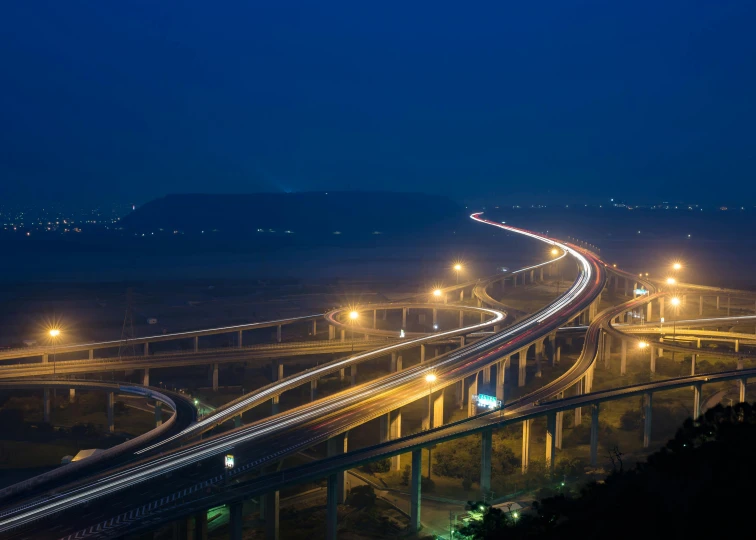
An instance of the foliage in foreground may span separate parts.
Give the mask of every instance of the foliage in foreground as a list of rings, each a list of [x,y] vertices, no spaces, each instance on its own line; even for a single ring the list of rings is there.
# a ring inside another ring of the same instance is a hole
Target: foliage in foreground
[[[696,421],[687,420],[665,447],[631,469],[614,471],[604,482],[588,484],[576,497],[560,495],[534,503],[534,512],[521,516],[516,522],[505,513],[487,507],[482,521],[467,527],[459,532],[474,539],[513,538],[666,538],[689,538],[720,537],[727,534],[753,535],[756,528],[751,494],[756,482],[756,408],[748,404],[739,404],[733,407],[716,406]]]

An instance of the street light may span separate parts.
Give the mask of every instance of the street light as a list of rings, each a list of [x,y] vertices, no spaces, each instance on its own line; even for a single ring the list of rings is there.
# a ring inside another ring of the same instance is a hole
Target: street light
[[[425,381],[429,384],[428,405],[428,429],[430,430],[432,427],[431,406],[432,396],[432,385],[438,379],[434,373],[428,373],[425,377]],[[431,468],[432,456],[431,451],[432,447],[430,445],[428,448],[428,479],[431,480]]]
[[[672,277],[668,277],[670,278],[667,278],[666,283],[669,285],[675,285],[676,283],[676,279]]]
[[[453,268],[456,273],[456,282],[458,285],[459,281],[459,274],[463,267],[462,266],[460,263],[455,263],[457,264],[454,264]]]
[[[350,327],[350,332],[351,348],[351,352],[354,353],[354,337],[353,330],[354,324],[359,317],[359,312],[355,310],[349,311]]]
[[[554,256],[558,255],[559,251],[555,248],[552,248],[551,253],[552,256]]]
[[[54,328],[49,330],[49,335],[52,341],[53,347],[53,379],[56,375],[56,346],[57,340],[61,333],[59,329]]]
[[[674,297],[670,299],[670,303],[673,308],[673,319],[672,317],[673,323],[673,341],[676,345],[676,319],[675,315],[676,315],[680,305],[681,305],[681,301],[679,297]],[[675,351],[673,348],[672,353],[672,359],[674,362],[675,355]]]
[[[648,347],[649,345],[647,342],[643,341],[642,341],[638,343],[638,347],[641,349],[644,349]]]
[[[442,296],[442,290],[440,289],[434,289],[432,294],[433,294],[434,297],[439,298]]]
[[[682,264],[678,262],[675,262],[672,267],[674,269],[672,270],[678,271],[682,269]]]

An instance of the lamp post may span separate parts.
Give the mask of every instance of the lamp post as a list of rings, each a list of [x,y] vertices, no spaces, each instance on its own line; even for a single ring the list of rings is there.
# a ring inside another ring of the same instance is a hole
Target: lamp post
[[[672,318],[673,324],[673,341],[676,346],[676,319],[675,315],[681,303],[680,299],[678,297],[674,297],[669,301],[673,308],[673,314]],[[675,355],[675,351],[673,348],[672,353],[672,359],[674,362]]]
[[[56,328],[49,330],[49,335],[52,341],[53,347],[53,378],[57,377],[56,376],[56,346],[57,340],[60,335],[60,330]]]
[[[454,271],[455,269],[456,277],[456,284],[460,283],[459,282],[459,274],[462,269],[462,265],[458,263],[456,263],[453,267]]]
[[[557,296],[559,293],[561,277],[559,271],[559,263],[558,259],[555,263],[556,267],[557,277],[557,283],[556,290]],[[550,252],[552,256],[557,256],[559,252],[560,251],[556,248],[552,248]]]
[[[354,353],[354,337],[353,330],[355,322],[359,318],[359,314],[356,310],[352,310],[349,314],[350,324],[350,332],[351,348],[351,352]]]

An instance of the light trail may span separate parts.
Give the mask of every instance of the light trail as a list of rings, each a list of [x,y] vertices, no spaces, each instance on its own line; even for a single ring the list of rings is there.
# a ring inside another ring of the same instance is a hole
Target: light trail
[[[107,495],[214,456],[223,454],[235,447],[272,433],[288,429],[348,408],[384,393],[394,391],[406,385],[412,390],[414,385],[425,395],[425,384],[418,385],[419,375],[454,367],[462,361],[472,359],[485,352],[486,358],[502,351],[513,336],[538,326],[579,298],[590,284],[593,276],[592,268],[587,258],[580,252],[566,245],[530,232],[481,219],[479,214],[472,214],[472,219],[536,239],[547,244],[556,246],[573,256],[579,263],[579,276],[573,285],[553,303],[535,314],[505,330],[451,353],[438,362],[415,366],[361,386],[345,395],[338,394],[307,406],[300,407],[254,424],[132,466],[127,469],[102,477],[87,485],[75,488],[42,500],[36,500],[0,513],[0,533],[60,512],[101,496]],[[290,452],[292,447],[280,449],[250,464],[255,465],[270,461]],[[305,447],[321,440],[332,433],[322,433],[308,439],[298,441],[294,448]],[[408,402],[418,398],[413,393],[404,400]]]

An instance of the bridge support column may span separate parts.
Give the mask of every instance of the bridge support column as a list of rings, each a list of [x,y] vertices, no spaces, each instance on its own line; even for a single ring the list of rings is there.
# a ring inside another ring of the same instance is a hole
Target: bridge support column
[[[485,391],[488,391],[491,381],[491,366],[485,366],[481,371],[481,382]]]
[[[545,458],[547,467],[550,471],[554,472],[556,458],[555,454],[556,446],[556,428],[557,422],[556,417],[556,413],[549,413],[546,418],[546,453]]]
[[[154,412],[155,426],[158,427],[163,424],[162,415],[162,402],[156,400],[154,406]]]
[[[422,457],[422,449],[412,450],[411,482],[410,511],[410,532],[418,532],[421,527],[421,479]]]
[[[739,352],[739,340],[735,338],[734,347],[735,352]]]
[[[377,311],[375,308],[373,311],[373,329],[376,329],[377,327]]]
[[[274,382],[283,379],[283,364],[278,361],[274,361],[272,365],[272,378]],[[272,405],[272,415],[278,414],[279,410],[280,398],[280,394],[272,397],[271,401]]]
[[[208,530],[207,511],[200,511],[194,515],[194,540],[207,540],[208,536]]]
[[[586,371],[584,377],[584,393],[590,393],[592,390],[592,383],[594,378],[595,366],[594,362]]]
[[[51,415],[51,406],[50,389],[43,389],[43,421],[49,424]]]
[[[544,280],[544,271],[543,267],[540,267],[539,272],[539,279],[542,283]]]
[[[604,362],[604,368],[608,370],[610,367],[611,350],[612,340],[612,336],[605,332],[602,332],[603,340],[601,350],[603,356]]]
[[[560,411],[556,413],[556,420],[555,443],[555,447],[562,450],[562,441],[564,418],[564,411]],[[560,396],[564,396],[560,392]]]
[[[150,377],[149,372],[150,374],[150,368],[144,368],[143,373],[143,377],[142,382],[143,386],[149,386]]]
[[[327,448],[328,457],[336,456],[344,453],[347,451],[348,441],[348,432],[345,432],[328,439]],[[346,478],[345,471],[341,471],[336,473],[335,472],[337,484],[337,500],[338,504],[344,504],[346,495]]]
[[[243,346],[243,332],[244,331],[240,330],[237,333],[237,346],[238,348],[242,348]]]
[[[314,338],[317,334],[317,320],[313,320],[312,323],[312,335]]]
[[[74,403],[76,398],[76,390],[73,388],[72,387],[69,391],[69,403]]]
[[[403,359],[401,355],[394,352],[391,355],[391,361],[390,370],[392,373],[397,372],[402,370]]]
[[[534,283],[534,277],[535,273],[534,270],[531,270],[530,273],[530,280],[531,284]]]
[[[542,362],[544,350],[544,340],[538,340],[535,344],[535,353],[536,371],[535,378],[540,378],[543,376],[542,371]]]
[[[346,336],[346,331],[343,329],[341,329],[340,334],[340,340],[341,342],[345,342]]]
[[[425,362],[426,356],[426,348],[425,344],[421,344],[420,349],[420,361],[421,363]]]
[[[500,400],[505,403],[505,397],[506,371],[508,367],[509,357],[505,357],[505,358],[498,362],[496,366],[496,371],[495,392],[496,398]]]
[[[108,426],[108,432],[113,434],[114,430],[114,393],[109,391],[106,395],[107,418]]]
[[[646,322],[650,322],[653,314],[653,307],[652,302],[649,302],[646,306],[647,313],[646,314]]]
[[[149,356],[149,343],[147,342],[148,343],[144,343],[144,351],[143,355],[145,356]]]
[[[581,407],[574,408],[574,422],[573,426],[581,425],[582,421],[582,412]],[[583,394],[583,378],[580,378],[575,385],[575,395],[578,396]]]
[[[407,326],[407,320],[408,308],[402,308],[402,328],[406,330]]]
[[[318,383],[317,379],[313,379],[310,383],[310,399],[311,401],[315,401],[317,397],[317,387]]]
[[[356,386],[357,382],[357,364],[353,364],[350,366],[351,382],[351,386]]]
[[[731,298],[729,295],[727,298],[727,316],[729,317],[731,314]]]
[[[89,361],[94,359],[94,351],[95,350],[91,349],[88,352]]]
[[[557,361],[556,356],[557,349],[556,342],[556,333],[551,333],[548,337],[550,347],[551,365],[552,367],[556,365]]]
[[[464,312],[460,310],[459,313],[459,328],[465,327],[464,326]]]
[[[212,365],[212,387],[213,391],[218,391],[219,385],[219,364],[216,363]]]
[[[276,339],[278,343],[281,343],[282,341],[282,325],[278,325],[276,328]]]
[[[472,396],[478,393],[478,379],[477,374],[466,378],[464,382],[466,387],[467,400],[468,404],[468,417],[471,417],[475,415],[477,411],[475,402],[473,400]]]
[[[621,342],[621,347],[620,376],[626,376],[627,354],[627,340],[623,339]]]
[[[243,415],[239,414],[233,417],[234,424],[234,428],[238,428],[242,426],[243,424],[242,420],[242,416]]]
[[[432,428],[442,427],[444,423],[444,407],[445,389],[441,389],[432,395],[432,413],[431,424]]]
[[[643,447],[648,448],[650,444],[651,435],[652,417],[652,393],[645,394],[645,399],[643,415],[644,419],[643,442]]]
[[[719,311],[720,309],[720,296],[716,296],[716,310]]]
[[[229,505],[229,520],[230,540],[242,540],[243,532],[243,503],[239,501]]]
[[[665,301],[664,297],[660,297],[659,300],[659,315],[660,319],[665,317]]]
[[[279,540],[280,531],[279,530],[279,520],[280,500],[279,491],[272,491],[274,492],[269,492],[264,495],[264,510],[265,532],[265,540]]]
[[[691,360],[691,376],[695,375],[696,371],[697,355],[695,354],[693,354]]]
[[[327,529],[326,540],[337,540],[338,520],[338,482],[337,473],[332,473],[327,478]]]
[[[650,371],[651,373],[655,373],[656,362],[657,356],[657,351],[653,346],[649,346],[650,350]],[[658,354],[662,354],[663,353],[662,349],[658,349]]]
[[[199,351],[199,336],[195,336],[194,339],[194,351],[195,353]],[[145,354],[146,357],[147,354]],[[144,352],[146,353],[146,351]]]
[[[438,312],[437,308],[433,308],[432,312],[432,316],[433,322],[431,323],[435,326],[434,327],[438,324]]]
[[[330,324],[328,328],[329,332],[329,340],[335,340],[335,327],[331,325]]]
[[[519,350],[518,357],[518,386],[521,387],[525,386],[526,382],[526,375],[527,353],[527,348]]]
[[[599,419],[599,403],[595,403],[591,405],[591,419],[590,442],[590,462],[592,467],[597,467],[598,445]]]
[[[401,438],[402,430],[402,416],[401,409],[397,409],[388,413],[389,419],[389,436],[391,440]],[[400,455],[391,456],[391,471],[400,471]]]
[[[741,378],[739,381],[739,403],[745,403],[746,401],[746,394],[747,378]]]
[[[481,496],[485,499],[491,489],[492,450],[492,435],[493,431],[491,429],[481,432],[481,469],[479,486],[480,485]]]
[[[693,385],[694,389],[693,415],[693,419],[696,420],[700,417],[701,413],[701,395],[702,385],[699,383]]]
[[[704,299],[703,295],[700,295],[699,298],[699,316],[701,316],[703,315],[704,303]]]
[[[742,357],[739,357],[737,360],[737,370],[742,370],[744,366]]]
[[[530,444],[530,438],[532,419],[523,421],[522,426],[523,426],[522,443],[521,471],[524,475],[527,471],[529,466]]]
[[[561,361],[561,346],[558,346],[556,349],[556,357],[555,355],[556,360],[556,364],[559,364]]]
[[[464,289],[461,289],[460,292],[460,296],[459,298],[460,302],[464,300]]]

